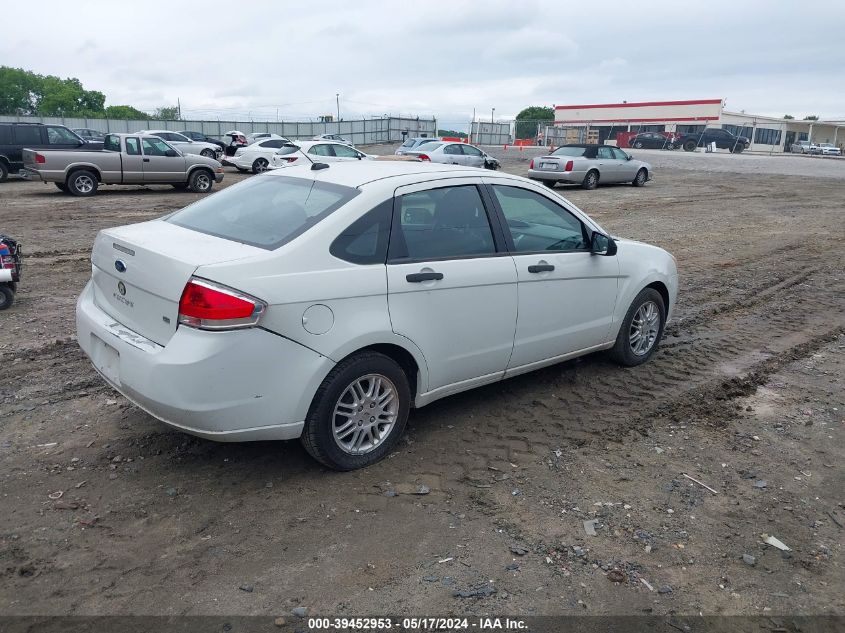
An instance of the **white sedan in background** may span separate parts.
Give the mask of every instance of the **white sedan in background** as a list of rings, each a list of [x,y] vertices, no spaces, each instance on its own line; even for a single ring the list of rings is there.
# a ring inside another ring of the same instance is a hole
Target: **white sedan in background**
[[[246,146],[236,149],[234,155],[228,158],[226,162],[241,171],[251,171],[254,173],[260,173],[269,168],[273,154],[286,145],[290,144],[289,140],[282,137],[260,140]]]
[[[157,136],[184,154],[190,154],[201,155],[210,158],[215,159],[221,156],[223,152],[219,145],[207,142],[195,141],[177,132],[165,130],[146,130],[137,133],[140,134],[148,134]]]
[[[459,392],[604,349],[622,366],[640,365],[654,354],[677,299],[678,277],[674,257],[658,247],[611,236],[569,201],[535,182],[513,175],[431,163],[356,161],[316,169],[310,164],[270,172],[224,189],[164,218],[100,231],[92,252],[92,276],[76,303],[77,340],[105,381],[128,399],[168,425],[205,438],[228,441],[300,438],[309,454],[330,468],[347,471],[374,463],[394,450],[411,409]]]
[[[372,160],[376,157],[366,154],[342,142],[323,140],[314,140],[310,141],[300,141],[290,142],[274,153],[268,169],[277,169],[314,162],[330,163],[363,160]]]
[[[492,169],[498,169],[500,165],[499,161],[477,147],[466,143],[456,143],[439,141],[420,145],[415,149],[403,152],[405,156],[417,158],[422,161]]]

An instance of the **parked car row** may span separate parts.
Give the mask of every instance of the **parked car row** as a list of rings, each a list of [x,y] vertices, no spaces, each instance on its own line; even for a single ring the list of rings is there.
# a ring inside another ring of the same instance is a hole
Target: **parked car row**
[[[739,153],[749,148],[751,141],[747,137],[734,135],[727,130],[719,128],[707,128],[698,132],[666,135],[656,132],[643,132],[631,137],[628,142],[629,147],[638,149],[642,148],[674,150],[680,148],[690,152],[715,142],[717,148],[729,150],[733,153]]]

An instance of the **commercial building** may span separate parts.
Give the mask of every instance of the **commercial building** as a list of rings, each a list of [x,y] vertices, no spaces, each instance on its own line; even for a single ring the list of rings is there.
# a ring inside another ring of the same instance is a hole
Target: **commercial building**
[[[807,140],[818,143],[826,142],[842,147],[845,142],[845,120],[811,121],[778,118],[723,110],[723,99],[704,99],[677,101],[627,102],[611,104],[555,105],[555,127],[547,130],[547,135],[562,136],[561,131],[570,128],[587,128],[598,132],[599,142],[614,141],[617,133],[626,131],[635,132],[647,131],[685,133],[695,133],[707,127],[720,127],[751,140],[750,151],[778,152],[789,151],[792,143]]]

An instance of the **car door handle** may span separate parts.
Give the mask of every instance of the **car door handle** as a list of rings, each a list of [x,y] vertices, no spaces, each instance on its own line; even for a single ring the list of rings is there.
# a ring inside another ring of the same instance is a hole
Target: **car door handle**
[[[150,162],[150,159],[149,158],[145,158],[144,157],[143,162],[147,163],[145,162]]]
[[[419,283],[424,281],[441,280],[445,277],[442,273],[434,272],[422,272],[420,273],[414,273],[406,275],[406,280],[411,283]]]
[[[536,273],[553,271],[555,269],[554,265],[548,264],[537,264],[528,266],[528,273]]]

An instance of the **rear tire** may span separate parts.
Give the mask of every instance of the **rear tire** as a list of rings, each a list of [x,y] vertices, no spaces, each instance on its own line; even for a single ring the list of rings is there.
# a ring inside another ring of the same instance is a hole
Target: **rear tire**
[[[745,149],[743,145],[739,144],[738,144],[733,148],[732,152],[737,154],[742,153]]]
[[[8,166],[4,162],[0,161],[0,182],[4,182],[7,180],[9,171]]]
[[[582,182],[582,188],[588,190],[592,190],[597,188],[599,181],[599,172],[593,169],[588,171],[584,178]]]
[[[262,173],[267,170],[268,164],[269,164],[267,160],[263,158],[258,158],[253,162],[252,167],[252,173],[257,174]]]
[[[11,288],[5,285],[0,285],[0,310],[4,310],[10,308],[14,300],[14,293]]]
[[[662,295],[653,288],[644,288],[635,298],[628,310],[620,328],[614,347],[610,351],[611,358],[619,364],[630,367],[642,364],[649,359],[657,348],[662,337],[665,324],[666,309]],[[651,320],[652,315],[657,321]]]
[[[683,145],[683,149],[688,152],[692,152],[696,150],[697,144],[694,140],[688,140],[690,141],[686,141]]]
[[[196,169],[190,176],[188,182],[188,186],[190,190],[196,193],[206,193],[210,192],[213,186],[214,178],[210,171],[203,169]]]
[[[648,177],[647,171],[645,168],[641,168],[637,173],[636,176],[632,182],[633,187],[642,187],[646,184]]]
[[[411,398],[407,375],[392,358],[376,352],[363,352],[345,359],[331,371],[315,394],[306,420],[301,439],[304,448],[315,459],[333,470],[348,471],[368,466],[384,458],[393,448],[401,436],[407,421]],[[367,384],[372,390],[375,379],[380,379],[380,387],[372,400],[368,393]],[[367,426],[377,420],[389,420],[393,423],[379,431],[381,425]],[[356,445],[356,438],[360,442],[358,452],[341,444]],[[358,398],[351,393],[363,393],[360,408],[356,409]],[[390,399],[380,404],[376,402],[380,397],[387,398],[389,394]],[[355,389],[356,384],[364,387],[360,392]],[[389,414],[384,411],[394,403]]]
[[[98,180],[96,174],[87,170],[79,170],[74,172],[67,178],[66,185],[69,193],[75,196],[82,197],[87,197],[92,196],[96,193],[98,186]]]

